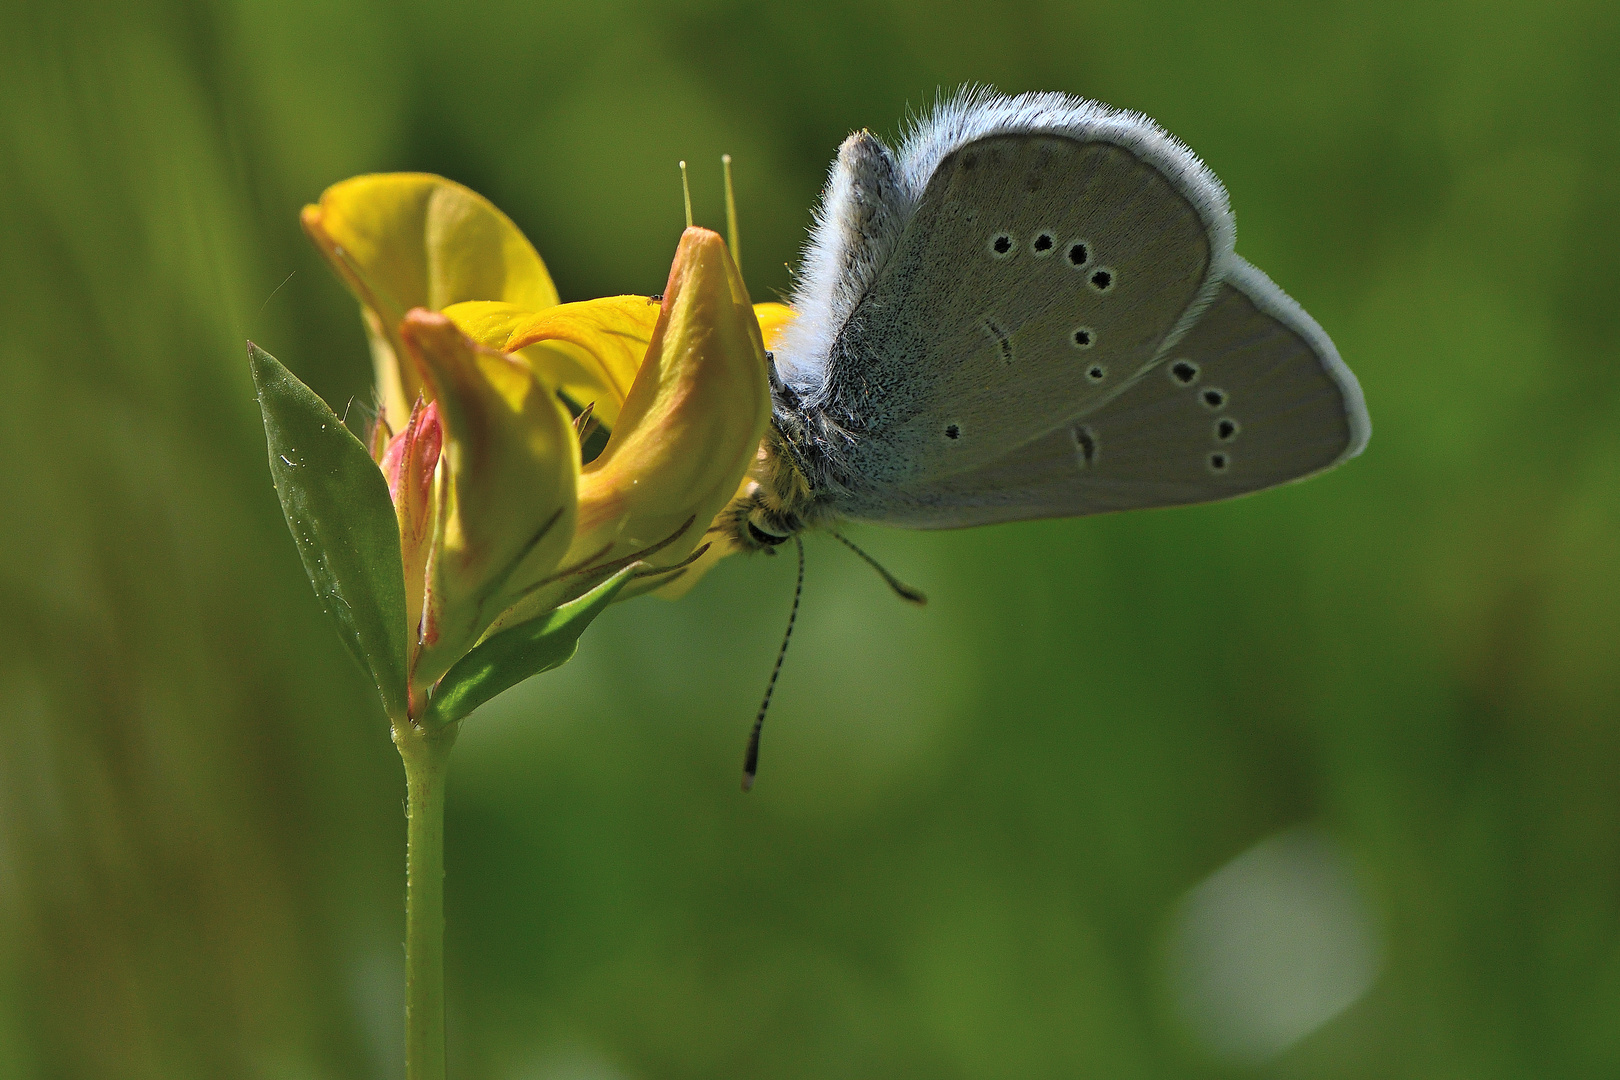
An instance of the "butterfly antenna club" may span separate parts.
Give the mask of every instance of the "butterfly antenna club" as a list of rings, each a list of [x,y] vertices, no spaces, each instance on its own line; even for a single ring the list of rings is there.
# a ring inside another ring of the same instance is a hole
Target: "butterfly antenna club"
[[[733,262],[740,269],[740,244],[733,184],[731,155],[723,154],[722,159],[727,226],[727,236]]]
[[[686,228],[691,229],[694,223],[686,160],[680,160],[679,165],[681,174],[685,215]]]
[[[751,730],[746,752],[741,786],[744,792],[751,791],[757,774],[760,742],[762,728],[793,632],[802,594],[805,562],[804,549],[801,537],[795,534],[794,539],[797,548],[798,564],[797,579],[790,614],[779,651],[760,706]]]
[[[927,605],[927,597],[923,592],[901,581],[872,557],[840,533],[829,530],[831,535],[876,571],[889,586],[901,599],[919,606]]]

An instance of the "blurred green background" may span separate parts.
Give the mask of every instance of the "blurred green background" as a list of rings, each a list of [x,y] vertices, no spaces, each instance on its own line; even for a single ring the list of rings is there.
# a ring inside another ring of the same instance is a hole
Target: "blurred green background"
[[[1612,0],[1558,3],[901,3],[403,2],[375,0],[0,1],[0,1010],[0,1078],[399,1077],[404,783],[379,704],[314,602],[272,491],[242,343],[251,335],[335,404],[368,394],[369,367],[355,307],[298,232],[296,212],[331,182],[368,170],[436,170],[486,193],[534,238],[566,299],[660,288],[682,223],[676,159],[690,160],[699,221],[722,223],[718,154],[735,155],[746,273],[756,300],[784,291],[829,159],[852,128],[895,134],[902,118],[963,81],[1075,92],[1150,113],[1197,149],[1231,189],[1240,248],[1321,320],[1363,382],[1375,425],[1365,456],[1311,483],[1205,508],[933,534],[857,529],[858,540],[934,600],[914,611],[831,541],[812,537],[804,617],[782,679],[755,794],[737,792],[740,753],[792,593],[791,559],[729,559],[679,604],[647,599],[616,607],[591,630],[575,663],[506,695],[470,721],[452,765],[448,827],[450,1073],[461,1080],[629,1080],[713,1077],[1592,1077],[1620,1075],[1620,12]]]

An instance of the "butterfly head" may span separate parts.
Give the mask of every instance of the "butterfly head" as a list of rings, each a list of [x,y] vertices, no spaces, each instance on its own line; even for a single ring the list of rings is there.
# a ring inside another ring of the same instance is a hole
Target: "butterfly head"
[[[778,426],[773,423],[762,442],[749,483],[723,513],[719,525],[736,549],[748,553],[763,551],[774,554],[774,549],[818,522],[810,486],[796,463]]]
[[[750,490],[738,497],[724,512],[721,527],[736,548],[747,553],[762,551],[774,555],[774,549],[805,529],[807,524],[783,502],[775,488],[767,482],[756,479],[750,486]]]

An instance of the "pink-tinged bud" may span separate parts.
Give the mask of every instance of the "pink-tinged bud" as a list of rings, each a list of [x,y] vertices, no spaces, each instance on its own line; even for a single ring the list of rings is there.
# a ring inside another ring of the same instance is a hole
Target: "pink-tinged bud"
[[[435,482],[443,438],[437,402],[424,404],[419,398],[405,430],[389,441],[379,465],[386,479],[399,522],[404,569],[408,626],[419,638],[426,585],[426,576],[436,524],[437,494]]]
[[[379,466],[389,486],[391,498],[397,506],[397,489],[400,468],[405,444],[405,434],[403,432],[386,440],[380,456],[375,454]],[[379,423],[378,430],[382,429]]]

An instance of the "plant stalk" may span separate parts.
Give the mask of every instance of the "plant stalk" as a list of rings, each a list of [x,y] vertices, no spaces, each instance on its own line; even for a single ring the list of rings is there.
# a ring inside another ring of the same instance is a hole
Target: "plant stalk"
[[[459,729],[459,723],[429,735],[407,720],[394,723],[394,740],[404,762],[408,793],[406,925],[406,1080],[445,1080],[444,971],[443,861],[445,784],[449,755]]]

